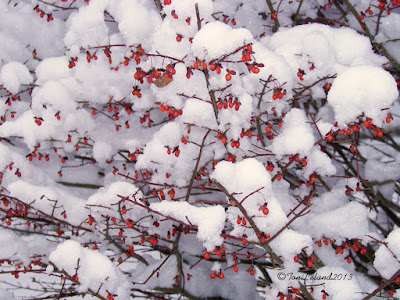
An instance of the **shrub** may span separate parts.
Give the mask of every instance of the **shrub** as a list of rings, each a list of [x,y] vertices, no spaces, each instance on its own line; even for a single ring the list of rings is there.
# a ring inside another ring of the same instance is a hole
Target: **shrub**
[[[0,142],[1,200],[0,210],[1,272],[0,296],[5,299],[132,299],[369,299],[373,297],[400,297],[399,138],[399,24],[398,1],[302,0],[298,1],[178,0],[77,0],[45,1],[11,0],[0,4],[1,34],[0,58],[1,110]]]

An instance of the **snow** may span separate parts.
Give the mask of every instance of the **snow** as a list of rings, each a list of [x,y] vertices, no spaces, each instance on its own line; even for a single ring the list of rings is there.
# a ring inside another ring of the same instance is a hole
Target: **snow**
[[[215,120],[213,109],[212,105],[209,103],[195,99],[188,99],[185,104],[185,106],[183,110],[184,112],[182,116],[182,122],[189,124],[193,124],[202,127],[207,127],[213,129],[217,129],[217,124]]]
[[[89,5],[81,7],[78,12],[73,13],[69,18],[67,24],[67,31],[64,40],[65,45],[67,48],[76,47],[87,47],[101,45],[106,45],[109,43],[108,28],[104,20],[104,11],[109,1],[109,0],[93,0]]]
[[[400,178],[400,170],[398,166],[398,162],[397,161],[385,163],[371,158],[371,159],[366,162],[365,167],[365,178],[370,181],[376,181],[383,182],[389,180],[396,180]],[[381,171],[384,170],[384,172]]]
[[[305,249],[308,254],[312,254],[313,243],[311,237],[308,235],[299,233],[295,231],[290,229],[286,229],[274,240],[270,243],[271,247],[275,250],[278,255],[282,255],[283,259],[287,260],[286,268],[293,260],[293,258],[303,250]]]
[[[15,299],[11,293],[6,290],[2,289],[0,289],[0,297],[1,299],[5,299],[14,300]]]
[[[213,22],[205,25],[194,37],[192,47],[193,54],[200,59],[206,59],[207,61],[215,59],[225,54],[228,54],[234,51],[238,48],[252,42],[253,38],[251,32],[243,28],[237,29],[233,29],[229,26],[221,22]]]
[[[369,233],[368,210],[365,206],[357,202],[353,201],[336,209],[313,215],[308,221],[311,231],[311,235],[317,240],[324,237],[333,238],[337,240],[344,239],[362,239]]]
[[[108,292],[117,294],[119,299],[127,299],[129,296],[129,284],[127,280],[119,270],[114,265],[109,258],[98,252],[83,248],[77,241],[69,240],[58,245],[55,251],[50,254],[49,259],[58,269],[63,270],[70,276],[76,275],[79,280],[79,285],[78,290],[83,293],[89,289],[93,291],[97,291],[106,296]]]
[[[351,1],[357,11],[367,13],[364,20],[379,47],[375,51],[357,20],[348,13],[339,18],[338,9],[327,0],[282,1],[274,4],[281,27],[273,33],[274,22],[264,0],[174,0],[170,1],[122,0],[57,1],[56,5],[35,1],[0,1],[0,190],[4,197],[29,204],[30,219],[5,214],[19,208],[19,203],[0,201],[0,251],[9,264],[0,264],[0,271],[15,272],[41,258],[43,272],[10,276],[0,282],[0,299],[51,297],[50,292],[39,294],[41,288],[58,286],[62,272],[78,276],[76,284],[68,286],[72,293],[85,293],[81,297],[91,300],[90,289],[106,300],[109,293],[115,298],[166,297],[163,288],[176,291],[183,287],[187,298],[275,299],[280,291],[287,297],[297,297],[289,290],[299,287],[299,280],[279,281],[278,272],[312,273],[304,262],[312,253],[325,265],[313,264],[317,275],[346,274],[353,279],[307,281],[307,288],[314,284],[314,298],[321,299],[325,290],[328,299],[360,299],[378,287],[355,263],[345,261],[349,255],[356,260],[352,247],[337,255],[334,250],[343,242],[368,244],[368,255],[362,256],[370,274],[387,279],[400,269],[399,229],[392,227],[393,217],[379,206],[370,210],[371,194],[380,193],[393,207],[399,204],[398,182],[400,110],[395,68],[383,54],[383,46],[397,62],[400,58],[398,10],[380,12],[369,0]],[[347,136],[341,135],[350,123],[361,122],[372,117],[375,126],[383,128],[383,138],[372,136],[374,127]],[[162,88],[148,81],[155,71],[174,73],[172,81]],[[214,98],[221,103],[230,98],[240,103],[240,108],[230,107],[213,110]],[[320,13],[336,25],[309,24],[296,26],[293,22],[321,21]],[[267,244],[283,263],[272,267]],[[193,68],[197,59],[207,63],[208,71]],[[334,243],[315,248],[316,240],[333,239]],[[190,232],[176,235],[182,223],[192,227]],[[225,279],[210,279],[210,272],[224,272]],[[175,117],[162,109],[166,106],[183,113]],[[31,288],[5,291],[10,283]],[[142,83],[134,74],[140,70],[146,73]],[[272,284],[264,286],[265,271],[271,277]],[[394,117],[392,123],[382,126],[389,113]],[[283,98],[273,99],[275,91],[282,91]],[[211,69],[211,62],[217,63],[221,73]],[[229,81],[225,76],[229,70],[236,72]],[[357,154],[348,148],[357,142]],[[273,125],[272,133],[265,133],[267,125]],[[213,259],[202,259],[207,250]],[[334,141],[327,141],[328,133],[333,133]],[[140,88],[141,98],[131,93]],[[258,232],[267,240],[262,246]],[[248,273],[253,266],[256,271],[255,277]],[[303,257],[298,263],[293,260],[296,255]],[[313,174],[318,179],[310,184]],[[155,236],[159,244],[151,244]],[[177,292],[168,297],[179,298]],[[224,253],[217,258],[217,249]],[[310,206],[304,205],[309,196]],[[292,161],[296,154],[300,161]]]
[[[217,164],[214,171],[211,175],[211,178],[219,182],[230,194],[234,195],[235,199],[240,203],[250,216],[255,216],[254,221],[261,232],[272,235],[284,226],[287,222],[287,218],[280,204],[275,198],[271,183],[271,179],[265,168],[260,162],[255,159],[246,159],[237,163],[233,163],[224,161]],[[243,216],[237,207],[228,207],[228,217],[234,228],[231,234],[242,238],[245,233],[251,240],[257,240],[253,231],[237,224],[236,219]],[[268,215],[264,215],[261,208],[263,205],[267,205],[269,211]]]
[[[68,59],[64,56],[58,57],[52,57],[42,60],[35,70],[37,78],[37,84],[40,85],[45,82],[50,80],[57,81],[61,79],[67,78],[71,76],[72,70],[68,68]]]
[[[17,180],[8,186],[9,191],[12,196],[20,199],[26,203],[34,203],[35,208],[50,216],[56,211],[61,214],[64,210],[68,217],[68,221],[72,224],[76,225],[80,224],[85,214],[84,209],[84,203],[83,199],[71,195],[60,187],[52,186],[53,187],[35,185],[23,180]],[[57,209],[53,209],[54,205],[57,205]]]
[[[400,235],[400,229],[397,228],[392,231],[384,241],[385,244],[380,245],[379,249],[375,253],[375,257],[373,265],[378,272],[386,279],[391,278],[394,274],[400,270],[400,263],[398,259],[400,256],[400,247],[399,243]]]
[[[152,35],[153,42],[152,43],[153,48],[153,52],[158,52],[172,57],[176,57],[182,59],[190,53],[191,44],[187,38],[183,38],[181,42],[176,42],[176,36],[183,33],[182,31],[177,32],[176,28],[176,24],[171,20],[166,19],[160,26],[158,26]],[[170,43],[171,40],[176,43]]]
[[[228,133],[228,137],[233,139],[238,140],[242,131],[248,129],[249,125],[248,126],[253,110],[252,106],[253,104],[253,99],[247,94],[242,91],[244,90],[238,89],[237,93],[241,103],[240,108],[237,112],[236,109],[228,109],[220,110],[218,115],[219,121],[219,128],[222,133],[228,125],[230,129]]]
[[[26,66],[18,62],[11,62],[6,64],[1,68],[0,75],[0,84],[3,84],[5,88],[14,94],[17,94],[22,84],[28,84],[33,82],[33,78]]]
[[[151,203],[150,208],[163,214],[177,219],[182,222],[197,225],[198,229],[197,238],[203,242],[204,246],[208,251],[212,251],[216,246],[220,246],[223,241],[221,234],[225,224],[225,212],[223,206],[217,205],[210,207],[197,207],[185,202],[163,201],[158,203]]]
[[[76,103],[73,98],[77,98],[73,91],[71,93],[69,88],[63,84],[57,81],[48,81],[40,87],[35,88],[32,97],[32,108],[34,112],[39,114],[43,107],[44,106],[50,108],[50,106],[55,109],[55,113],[61,110],[63,115],[72,113],[76,111]]]
[[[215,179],[231,193],[240,193],[245,194],[261,188],[268,193],[272,193],[272,188],[270,175],[266,171],[263,165],[255,159],[247,159],[235,164],[225,161],[220,162],[216,167],[211,177]]]
[[[400,25],[400,14],[395,12],[388,15],[386,16],[382,19],[381,26],[383,33],[390,39],[395,39],[400,37],[400,36],[399,32],[395,29]]]
[[[161,20],[159,13],[148,3],[142,0],[124,0],[115,2],[119,3],[111,7],[110,12],[115,18],[118,23],[118,27],[125,40],[127,45],[139,44],[141,41],[146,40],[160,24]]]
[[[311,152],[311,154],[307,156],[307,165],[305,168],[304,173],[304,177],[307,178],[314,172],[316,172],[321,175],[334,175],[336,172],[336,168],[333,164],[328,155],[322,152],[318,149],[314,148]]]
[[[315,275],[316,279],[312,283],[314,287],[314,295],[323,295],[322,289],[323,291],[324,289],[329,296],[329,299],[338,300],[344,299],[353,300],[358,300],[364,298],[360,285],[355,275],[342,268],[338,267],[330,267],[326,266],[319,269]],[[329,279],[327,280],[323,277],[330,278],[337,278],[337,280]]]
[[[359,66],[353,67],[339,74],[333,82],[332,86],[328,94],[328,103],[333,106],[335,113],[335,117],[340,127],[344,126],[345,124],[354,122],[360,115],[364,114],[378,124],[382,123],[388,113],[381,110],[387,108],[397,99],[399,95],[396,83],[392,76],[386,71],[380,68],[371,66]]]
[[[22,136],[25,142],[28,147],[33,148],[37,144],[38,140],[50,138],[50,137],[55,135],[58,131],[58,124],[56,124],[54,114],[48,111],[44,111],[42,117],[49,117],[48,122],[43,122],[41,126],[39,126],[35,123],[35,119],[32,111],[25,111],[19,118],[14,121],[9,122],[0,127],[0,132],[1,136],[5,137],[14,136]],[[77,124],[75,122],[75,127]]]
[[[101,162],[106,162],[106,161],[111,159],[113,154],[113,148],[107,142],[103,141],[96,141],[94,145],[93,146],[93,156],[96,161]]]
[[[178,1],[172,1],[171,5],[165,6],[164,8],[167,13],[174,11],[180,18],[185,19],[189,17],[193,20],[192,22],[193,26],[197,27],[196,20],[195,22],[196,16],[195,5],[198,4],[199,13],[200,15],[205,17],[205,18],[213,12],[214,5],[213,1],[209,0],[204,0],[200,2],[193,0],[182,0]]]
[[[92,205],[96,205],[100,206],[103,205],[107,207],[119,202],[122,199],[117,195],[127,196],[132,195],[136,195],[138,192],[138,188],[134,185],[130,183],[122,181],[114,182],[108,186],[100,189],[93,195],[87,200],[87,204]]]
[[[268,44],[275,52],[285,57],[296,73],[298,68],[306,69],[304,64],[310,61],[314,63],[317,71],[326,71],[333,67],[339,71],[343,66],[351,66],[364,64],[373,65],[379,65],[386,61],[373,53],[369,39],[366,37],[358,34],[355,30],[348,28],[332,28],[328,26],[320,24],[308,24],[292,27],[294,28],[283,28],[278,32],[270,37]]]
[[[5,63],[16,61],[22,63],[26,62],[29,69],[33,70],[37,66],[38,61],[32,59],[32,50],[36,49],[39,58],[44,57],[56,56],[64,54],[64,46],[61,41],[65,33],[65,26],[63,21],[55,19],[52,23],[51,26],[46,22],[39,18],[30,5],[18,3],[18,5],[9,5],[8,2],[0,2],[0,43],[2,46],[0,49],[0,67]]]
[[[29,262],[29,249],[24,241],[15,233],[12,230],[0,228],[0,250],[2,254],[2,259],[4,260],[8,259],[12,260],[14,259],[22,261],[26,266]],[[8,242],[12,240],[12,243]]]
[[[315,141],[311,126],[308,121],[304,111],[297,109],[291,109],[286,115],[283,120],[284,124],[281,133],[275,138],[271,147],[272,151],[278,155],[293,154],[299,153],[301,156],[305,156],[311,149],[314,145]]]

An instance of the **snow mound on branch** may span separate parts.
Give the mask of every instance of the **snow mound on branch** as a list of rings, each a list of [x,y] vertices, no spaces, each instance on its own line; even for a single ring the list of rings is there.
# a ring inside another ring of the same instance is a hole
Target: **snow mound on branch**
[[[297,109],[293,109],[287,113],[283,120],[284,123],[282,131],[274,140],[272,146],[272,152],[278,155],[293,154],[298,153],[302,155],[307,155],[310,151],[314,145],[315,141],[313,134],[312,129],[309,123],[303,110]]]
[[[144,149],[143,154],[139,155],[136,165],[137,168],[152,170],[158,170],[152,174],[152,179],[154,182],[163,183],[167,182],[171,184],[175,184],[181,186],[188,184],[192,175],[193,169],[196,163],[197,156],[199,152],[198,146],[192,143],[185,144],[181,143],[183,128],[183,124],[180,122],[182,117],[180,117],[173,122],[165,124],[153,137]],[[170,173],[170,178],[166,179],[165,173]],[[171,154],[166,153],[168,148],[171,149]],[[201,144],[201,139],[196,142]]]
[[[0,289],[0,299],[4,299],[13,300],[15,299],[11,293],[3,289]]]
[[[56,18],[52,21],[50,27],[48,22],[44,22],[33,9],[32,2],[19,2],[18,5],[11,4],[7,1],[0,1],[0,67],[5,63],[13,61],[26,62],[28,68],[33,68],[37,65],[38,61],[32,58],[32,50],[36,49],[38,57],[43,58],[44,57],[62,55],[64,52],[64,45],[60,40],[64,36],[65,28],[64,21],[60,18]]]
[[[195,36],[193,40],[192,49],[195,56],[202,59],[205,58],[209,60],[215,59],[225,54],[233,53],[238,48],[253,41],[253,37],[250,31],[243,28],[237,29],[233,29],[229,26],[221,22],[213,22],[205,25]]]
[[[67,32],[64,39],[65,46],[68,48],[73,48],[73,55],[76,55],[75,51],[78,52],[81,47],[85,48],[93,46],[105,45],[109,44],[108,29],[104,19],[104,12],[108,4],[109,0],[94,0],[96,1],[91,1],[89,5],[81,7],[77,13],[72,13],[67,22]]]
[[[132,199],[139,199],[142,197],[142,193],[140,191],[135,185],[128,182],[121,181],[117,181],[110,184],[109,186],[101,188],[94,194],[89,197],[86,203],[87,207],[91,207],[91,211],[93,214],[96,210],[101,213],[97,214],[99,218],[106,212],[107,215],[114,217],[120,217],[120,213],[118,210],[118,203],[125,197],[132,197]],[[141,210],[137,207],[137,208],[128,210],[125,217],[134,219],[141,214]]]
[[[400,236],[400,229],[394,229],[388,236],[384,242],[388,244],[386,247],[383,243],[375,253],[374,267],[384,278],[388,279],[392,277],[400,268],[400,264],[397,258],[400,258],[400,242],[399,244]],[[396,256],[394,258],[393,254]]]
[[[365,179],[372,181],[376,181],[381,182],[400,179],[400,173],[399,162],[400,156],[396,161],[390,162],[382,162],[372,158],[368,159],[365,165]],[[384,172],[381,171],[384,170]]]
[[[309,225],[311,229],[310,232],[315,239],[321,239],[322,237],[333,238],[337,240],[341,238],[346,239],[363,239],[366,235],[370,233],[368,226],[369,226],[368,219],[368,209],[363,205],[357,202],[351,202],[334,210],[314,215],[313,217],[308,220]]]
[[[19,259],[26,265],[30,264],[30,259],[28,249],[25,241],[24,241],[16,234],[12,230],[0,228],[0,249],[3,260],[8,259],[14,260],[15,259]],[[3,298],[0,297],[0,299],[5,299]]]
[[[399,96],[396,83],[390,73],[378,67],[368,66],[357,66],[349,69],[343,72],[334,80],[331,88],[328,94],[327,100],[333,107],[335,112],[335,116],[339,126],[355,121],[357,117],[363,113],[377,124],[382,123],[387,114],[381,109],[388,108]]]
[[[77,288],[77,291],[84,292],[90,289],[95,292],[99,290],[99,293],[103,295],[107,295],[107,291],[110,293],[117,294],[119,299],[129,299],[129,284],[119,269],[111,262],[109,258],[98,252],[84,248],[77,242],[72,240],[69,240],[57,246],[56,250],[50,254],[49,259],[58,269],[63,270],[71,276],[77,275],[80,284]]]
[[[43,106],[50,107],[54,108],[55,112],[60,111],[64,115],[75,112],[77,107],[76,103],[74,100],[76,96],[72,90],[71,94],[71,90],[61,83],[57,81],[48,81],[40,87],[36,87],[33,91],[32,96],[32,109],[35,113],[39,115],[43,109]]]
[[[214,172],[211,174],[211,178],[219,182],[243,207],[247,212],[248,216],[252,216],[253,220],[260,231],[272,235],[282,228],[287,223],[287,218],[280,204],[276,199],[272,188],[271,179],[263,164],[255,159],[246,159],[237,163],[232,163],[225,161],[220,162],[215,168]],[[242,238],[245,233],[249,240],[258,240],[253,230],[237,224],[237,216],[244,217],[237,207],[230,207],[228,210],[228,218],[234,227],[234,229],[231,234]],[[267,205],[269,211],[268,215],[264,215],[261,206]]]
[[[331,160],[327,154],[322,152],[318,149],[315,146],[307,157],[307,165],[305,168],[304,173],[303,175],[307,178],[314,172],[316,171],[319,175],[333,175],[336,173],[336,169]]]
[[[308,254],[311,255],[313,242],[311,237],[306,234],[302,234],[290,229],[286,229],[279,234],[270,244],[270,245],[277,254],[282,256],[286,261],[290,263],[294,263],[293,258],[298,254],[304,249],[305,249]],[[284,266],[287,268],[287,264]]]
[[[188,99],[185,104],[182,117],[184,123],[191,124],[212,129],[218,129],[218,124],[216,123],[213,108],[211,104],[206,102],[195,99]]]
[[[215,179],[231,193],[249,193],[261,188],[269,193],[272,193],[272,188],[270,175],[266,171],[264,166],[260,162],[255,159],[246,159],[237,163],[232,163],[225,161],[220,162],[216,167],[210,178]]]
[[[190,50],[191,44],[187,38],[183,38],[181,42],[170,42],[175,40],[178,34],[184,34],[184,32],[177,32],[177,25],[173,20],[165,19],[161,25],[154,31],[152,39],[152,51],[156,53],[163,53],[161,54],[183,59],[186,56],[190,54]]]
[[[208,251],[212,251],[217,246],[221,246],[223,239],[221,235],[225,222],[225,212],[223,206],[217,205],[210,207],[197,207],[185,202],[163,201],[158,203],[151,203],[150,208],[161,213],[172,217],[186,223],[190,222],[192,224],[198,226],[197,238],[203,242],[205,247]]]
[[[36,84],[41,85],[45,82],[50,80],[55,81],[71,77],[72,71],[68,66],[69,62],[67,57],[64,56],[60,57],[53,57],[45,59],[36,67],[35,72],[37,77]]]
[[[355,30],[348,28],[332,28],[328,26],[319,24],[299,25],[289,29],[283,29],[279,32],[273,35],[270,39],[266,38],[265,44],[270,46],[276,52],[285,57],[294,70],[300,67],[306,67],[300,64],[304,59],[306,63],[313,62],[316,69],[331,70],[330,68],[336,64],[341,65],[358,65],[362,64],[377,65],[384,63],[386,59],[373,53],[369,39],[367,37],[359,35]]]
[[[87,204],[109,207],[119,202],[122,198],[118,196],[126,197],[132,195],[142,195],[136,186],[128,182],[118,181],[111,184],[107,187],[104,187],[87,199]]]
[[[155,6],[146,1],[138,0],[123,0],[109,3],[114,5],[110,5],[110,12],[118,23],[118,27],[121,33],[124,37],[128,45],[139,44],[146,40],[154,31],[157,26],[161,23],[161,19],[159,13],[155,11]]]
[[[37,143],[37,142],[44,139],[49,139],[54,136],[59,136],[59,124],[54,116],[54,112],[44,111],[41,117],[44,119],[48,119],[45,123],[44,121],[40,127],[35,122],[35,117],[31,110],[23,113],[18,119],[4,123],[0,128],[0,135],[3,137],[18,136],[22,136],[27,146],[32,150]]]
[[[80,225],[85,216],[84,205],[84,200],[68,193],[62,189],[55,186],[51,187],[45,186],[34,185],[23,180],[17,180],[9,185],[7,188],[11,196],[15,197],[50,216],[53,216],[54,205],[58,208],[56,211],[60,212],[64,210],[68,217],[67,221],[74,225]],[[55,219],[62,216],[54,214]]]
[[[110,159],[111,159],[114,152],[110,144],[104,141],[98,140],[100,141],[96,141],[93,146],[93,155],[94,159],[98,162],[105,162]]]
[[[0,83],[9,91],[14,94],[18,93],[21,84],[28,84],[33,82],[33,78],[29,72],[28,68],[20,62],[10,62],[3,66],[0,73]]]
[[[244,93],[241,89],[237,89],[237,95],[240,100],[241,105],[239,110],[233,109],[225,109],[219,110],[218,118],[220,123],[219,126],[219,131],[224,132],[229,125],[230,129],[227,133],[227,138],[230,139],[238,140],[242,132],[250,128],[249,124],[253,110],[252,104],[253,100],[251,96],[245,92]]]
[[[196,0],[180,0],[178,1],[172,1],[171,5],[166,5],[163,9],[166,14],[171,14],[172,11],[175,11],[179,18],[185,19],[189,17],[191,20],[191,24],[197,28],[196,14],[195,5],[198,4],[199,14],[202,19],[210,16],[213,12],[214,4],[212,0],[204,0],[200,1]]]
[[[314,295],[323,295],[322,289],[329,295],[329,299],[338,300],[346,299],[347,300],[356,300],[363,299],[365,295],[362,294],[362,290],[357,279],[354,274],[349,273],[348,271],[340,267],[332,267],[326,266],[319,269],[314,275],[315,281],[313,279]]]

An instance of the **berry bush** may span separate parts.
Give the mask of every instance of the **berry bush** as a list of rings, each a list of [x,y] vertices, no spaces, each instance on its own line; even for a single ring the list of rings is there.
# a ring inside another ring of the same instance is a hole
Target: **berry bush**
[[[400,299],[400,116],[399,94],[400,72],[400,0],[372,0],[228,0],[8,0],[0,3],[0,299],[267,299],[292,300],[307,299]]]

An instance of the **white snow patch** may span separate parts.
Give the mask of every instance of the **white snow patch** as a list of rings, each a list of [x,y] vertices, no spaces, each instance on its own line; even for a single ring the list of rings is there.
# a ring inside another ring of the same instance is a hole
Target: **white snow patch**
[[[355,274],[353,274],[342,268],[337,267],[326,266],[318,269],[317,273],[313,275],[316,279],[312,283],[314,287],[314,295],[323,295],[322,289],[328,293],[329,297],[327,298],[334,300],[356,300],[363,299],[365,295],[363,294],[358,281]]]
[[[185,123],[192,124],[203,127],[209,128],[214,130],[218,128],[218,126],[216,122],[212,105],[210,103],[202,101],[195,99],[188,99],[183,110],[182,121]]]
[[[375,257],[373,265],[376,269],[384,278],[388,279],[392,277],[400,268],[400,264],[398,260],[400,257],[400,230],[399,228],[392,231],[385,240],[388,246],[381,245],[375,253]],[[393,254],[396,256],[395,258]]]
[[[298,153],[304,156],[307,155],[314,145],[315,141],[312,130],[311,125],[309,124],[304,111],[296,108],[289,111],[283,119],[284,123],[282,131],[274,140],[272,145],[272,149],[273,153],[280,155],[290,154],[294,154]]]
[[[206,58],[209,60],[215,59],[225,54],[228,54],[234,51],[238,48],[252,42],[253,38],[251,32],[243,28],[237,29],[233,29],[229,26],[221,22],[212,22],[205,25],[195,36],[193,40],[192,48],[194,55],[202,59]]]
[[[0,83],[3,84],[6,89],[15,95],[19,91],[21,84],[28,84],[33,82],[33,78],[26,66],[19,62],[11,62],[4,65],[1,70],[0,75]]]
[[[83,292],[89,289],[96,291],[101,287],[100,292],[104,295],[109,294],[105,291],[118,294],[118,299],[125,299],[129,298],[129,283],[121,272],[110,260],[110,259],[99,252],[93,251],[82,247],[78,242],[72,240],[68,240],[57,246],[56,250],[50,254],[49,259],[57,268],[63,270],[69,274],[70,276],[77,275],[80,284],[77,288],[78,291]]]
[[[96,141],[93,146],[93,156],[96,161],[101,163],[106,161],[112,158],[113,152],[113,150],[110,144],[104,141]]]
[[[217,246],[221,246],[223,239],[221,235],[225,222],[225,211],[223,207],[219,205],[217,205],[210,207],[197,207],[185,202],[164,201],[157,203],[151,203],[150,208],[161,213],[177,219],[185,223],[189,220],[191,224],[198,226],[197,238],[203,242],[205,247],[208,251],[212,251]]]
[[[380,110],[388,107],[398,98],[399,94],[397,88],[396,82],[390,73],[378,67],[368,66],[357,66],[349,69],[343,72],[334,80],[331,88],[328,94],[327,100],[333,106],[335,113],[335,117],[339,126],[343,126],[347,123],[353,122],[363,113],[368,117],[373,119],[374,123],[380,125],[388,113]]]
[[[338,239],[343,238],[351,239],[355,238],[362,239],[370,232],[368,226],[369,226],[368,219],[368,209],[362,204],[353,201],[334,210],[319,214],[317,214],[308,220],[310,228],[310,233],[315,239],[319,239],[323,237],[330,237]]]

